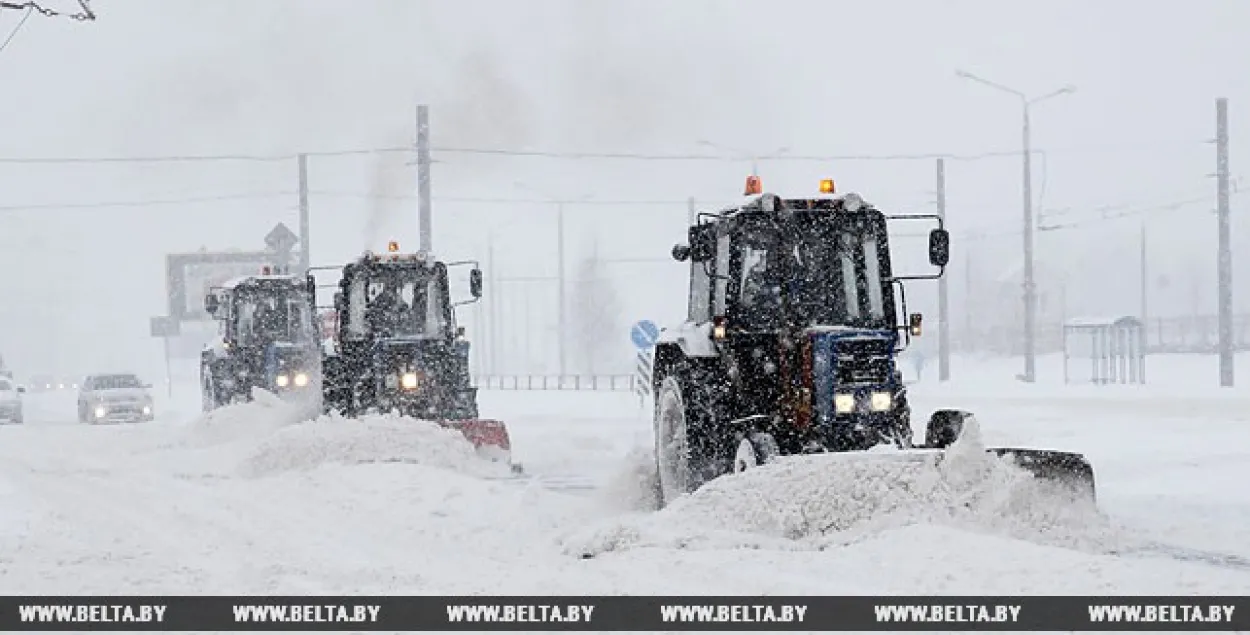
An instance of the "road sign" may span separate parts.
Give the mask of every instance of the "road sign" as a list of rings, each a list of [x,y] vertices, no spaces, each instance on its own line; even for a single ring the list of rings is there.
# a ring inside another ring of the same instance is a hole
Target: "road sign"
[[[641,320],[633,325],[630,332],[630,336],[633,343],[638,349],[648,349],[655,345],[659,336],[659,329],[656,324],[649,320]]]
[[[297,244],[299,239],[296,234],[282,223],[278,223],[265,237],[265,244],[276,252],[288,252]]]
[[[162,338],[175,337],[180,334],[180,320],[166,316],[155,316],[150,318],[150,328],[151,336],[155,338]]]

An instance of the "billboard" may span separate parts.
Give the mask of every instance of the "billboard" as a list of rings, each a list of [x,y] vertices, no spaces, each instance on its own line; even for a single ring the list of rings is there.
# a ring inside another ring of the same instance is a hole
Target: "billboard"
[[[210,289],[236,277],[258,274],[263,267],[275,265],[275,256],[270,252],[211,252],[167,255],[167,281],[169,301],[169,317],[180,322],[211,321],[212,317],[204,311],[203,301]]]

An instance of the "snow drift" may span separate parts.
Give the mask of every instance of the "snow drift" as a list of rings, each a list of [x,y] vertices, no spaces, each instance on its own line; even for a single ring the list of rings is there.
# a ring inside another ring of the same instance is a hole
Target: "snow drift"
[[[335,415],[321,415],[307,404],[285,401],[266,391],[256,389],[251,402],[229,405],[207,413],[174,431],[174,438],[161,445],[162,449],[183,450],[189,465],[202,457],[209,457],[216,472],[247,478],[258,478],[286,472],[304,472],[325,466],[389,463],[403,463],[450,470],[475,477],[496,477],[507,473],[507,468],[485,459],[461,433],[428,421],[389,415],[369,415],[353,419]]]
[[[985,452],[976,420],[970,420],[961,438],[944,453],[926,451],[846,453],[786,457],[748,472],[720,477],[655,513],[629,515],[565,536],[565,552],[585,557],[604,552],[641,547],[820,549],[849,543],[891,529],[921,524],[945,525],[1071,548],[1105,550],[1116,544],[1117,535],[1093,506],[1054,490],[1009,460]],[[642,509],[654,488],[654,462],[640,454],[631,455],[611,496],[625,500],[619,485],[636,476],[635,509]]]

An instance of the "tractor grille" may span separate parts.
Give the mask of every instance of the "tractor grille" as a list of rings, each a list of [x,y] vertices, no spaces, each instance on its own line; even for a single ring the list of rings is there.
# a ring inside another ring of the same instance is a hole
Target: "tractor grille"
[[[846,340],[835,342],[835,372],[837,385],[889,384],[891,372],[891,348],[889,340]]]

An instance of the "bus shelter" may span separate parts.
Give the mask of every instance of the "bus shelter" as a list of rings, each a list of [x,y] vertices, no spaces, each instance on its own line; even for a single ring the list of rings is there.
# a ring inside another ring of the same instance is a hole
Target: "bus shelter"
[[[1130,315],[1116,318],[1098,319],[1075,319],[1065,322],[1063,338],[1065,383],[1116,384],[1145,384],[1145,331],[1143,321]]]

